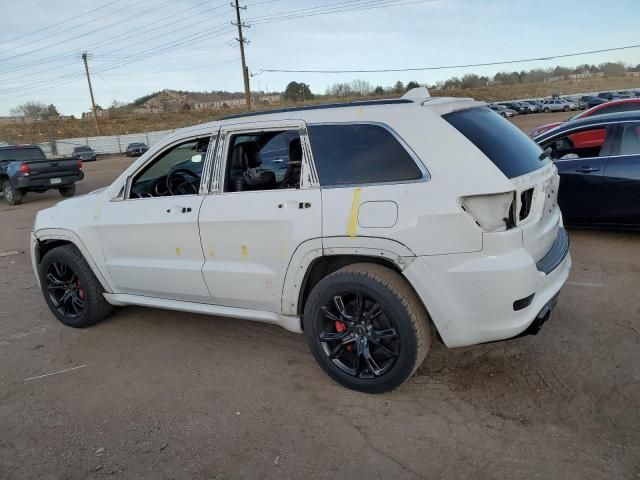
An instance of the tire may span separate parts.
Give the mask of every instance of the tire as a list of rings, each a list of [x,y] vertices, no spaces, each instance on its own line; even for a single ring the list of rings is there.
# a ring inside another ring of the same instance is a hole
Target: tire
[[[68,185],[70,186],[60,187],[59,189],[59,193],[60,193],[62,197],[68,198],[69,197],[73,197],[76,193],[76,186],[74,185]]]
[[[565,112],[566,112],[570,111],[570,107],[566,106],[563,108],[564,113]]]
[[[314,287],[305,305],[303,320],[304,333],[311,351],[322,369],[334,380],[347,388],[367,393],[381,393],[389,391],[397,387],[410,377],[425,359],[430,345],[429,316],[407,280],[392,270],[377,264],[360,263],[347,266],[325,277]],[[352,315],[341,315],[341,311]],[[358,304],[358,295],[362,300]]]
[[[551,110],[547,107],[545,107],[544,110],[545,113],[549,113],[550,111]]]
[[[3,195],[6,202],[10,205],[17,205],[21,204],[23,199],[23,195],[22,191],[16,188],[12,185],[10,181],[5,181],[3,188]]]
[[[84,328],[94,325],[109,316],[115,308],[107,302],[103,296],[104,290],[79,251],[72,245],[65,245],[53,249],[45,254],[39,266],[39,273],[41,288],[47,304],[54,315],[65,325],[76,328]],[[61,301],[63,296],[70,292],[67,300]],[[61,280],[67,284],[63,287],[57,280]],[[78,309],[81,301],[82,307]]]
[[[505,119],[507,116],[507,114],[503,112],[501,114]]]

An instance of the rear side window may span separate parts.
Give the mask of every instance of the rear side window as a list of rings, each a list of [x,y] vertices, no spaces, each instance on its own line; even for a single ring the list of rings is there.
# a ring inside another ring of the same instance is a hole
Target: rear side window
[[[39,148],[15,148],[11,149],[0,149],[0,161],[8,160],[19,161],[37,161],[46,160],[46,158],[42,152]]]
[[[540,159],[543,150],[524,133],[510,122],[488,108],[483,107],[458,111],[443,115],[443,118],[460,132],[488,157],[508,178],[515,178],[540,168],[550,161],[546,158]]]
[[[424,176],[409,152],[391,132],[380,125],[368,124],[341,124],[339,125],[313,125],[308,127],[311,146],[321,185],[326,186],[379,183],[417,180]]]

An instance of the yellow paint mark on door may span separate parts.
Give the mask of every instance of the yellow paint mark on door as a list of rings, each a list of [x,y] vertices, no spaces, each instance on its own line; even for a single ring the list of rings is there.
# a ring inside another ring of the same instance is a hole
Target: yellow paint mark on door
[[[176,246],[175,251],[176,256],[180,256],[182,253],[182,249],[179,247],[177,247]]]

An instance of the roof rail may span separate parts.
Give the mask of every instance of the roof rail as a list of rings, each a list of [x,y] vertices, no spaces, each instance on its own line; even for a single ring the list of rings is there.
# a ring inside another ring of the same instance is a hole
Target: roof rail
[[[291,112],[339,108],[382,105],[401,104],[414,103],[413,100],[402,98],[397,99],[370,100],[339,103],[324,104],[269,110],[228,115],[221,118],[223,120],[248,117],[273,114]]]

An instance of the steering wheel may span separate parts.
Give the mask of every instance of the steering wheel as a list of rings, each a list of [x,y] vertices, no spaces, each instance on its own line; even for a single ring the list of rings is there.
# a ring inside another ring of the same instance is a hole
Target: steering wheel
[[[157,197],[166,196],[170,194],[166,187],[166,176],[161,176],[156,179],[153,183],[149,189],[151,193],[150,192],[150,196]]]
[[[166,186],[170,195],[177,195],[194,194],[198,193],[200,178],[199,176],[190,170],[184,168],[180,168],[173,171],[166,176]],[[181,182],[174,186],[174,180],[178,180],[178,176],[182,177],[182,182]]]

